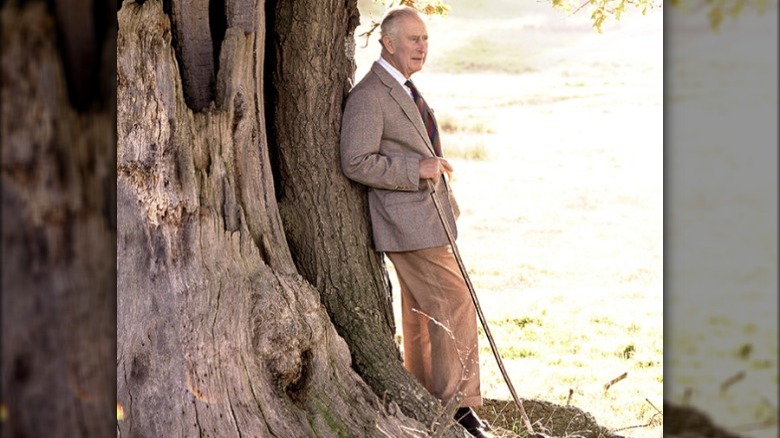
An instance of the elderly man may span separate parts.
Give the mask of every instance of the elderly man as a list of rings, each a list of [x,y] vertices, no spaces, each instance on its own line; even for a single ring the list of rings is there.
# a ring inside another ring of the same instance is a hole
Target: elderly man
[[[477,328],[475,309],[431,196],[431,188],[442,206],[451,229],[456,231],[457,208],[446,177],[454,169],[443,156],[434,115],[411,80],[411,75],[423,68],[428,50],[428,36],[425,23],[414,9],[405,6],[389,9],[381,24],[381,55],[369,72],[350,92],[343,117],[341,136],[341,167],[347,177],[368,187],[368,196],[375,249],[386,254],[396,268],[401,290],[404,365],[430,393],[446,403],[459,392],[464,396],[454,418],[474,436],[488,438],[487,425],[477,417],[471,407],[481,405]]]

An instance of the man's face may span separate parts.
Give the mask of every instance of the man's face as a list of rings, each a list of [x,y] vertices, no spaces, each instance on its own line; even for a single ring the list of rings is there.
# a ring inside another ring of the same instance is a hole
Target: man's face
[[[383,37],[386,49],[390,56],[388,62],[392,65],[408,78],[414,73],[421,70],[425,61],[428,49],[428,36],[425,24],[422,20],[405,16],[400,23],[399,29],[395,41],[391,41],[389,36]]]

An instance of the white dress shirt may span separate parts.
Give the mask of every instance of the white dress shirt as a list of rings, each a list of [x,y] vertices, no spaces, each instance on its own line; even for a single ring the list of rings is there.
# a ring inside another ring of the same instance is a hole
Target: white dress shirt
[[[377,62],[388,71],[388,73],[402,85],[406,91],[409,96],[413,98],[412,93],[410,88],[405,85],[405,84],[408,79],[398,70],[382,57],[380,57]]]

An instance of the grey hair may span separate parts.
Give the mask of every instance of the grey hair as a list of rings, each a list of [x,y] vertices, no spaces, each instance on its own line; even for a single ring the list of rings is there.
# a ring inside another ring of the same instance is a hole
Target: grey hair
[[[382,20],[380,27],[381,34],[380,38],[388,35],[395,43],[399,27],[400,19],[406,17],[421,20],[419,13],[414,8],[407,6],[397,6],[387,10]]]

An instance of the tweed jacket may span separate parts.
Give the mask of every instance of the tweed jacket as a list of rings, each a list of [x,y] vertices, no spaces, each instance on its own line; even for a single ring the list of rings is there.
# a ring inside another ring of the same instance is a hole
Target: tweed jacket
[[[368,187],[368,198],[375,250],[382,252],[400,252],[447,245],[449,242],[432,198],[428,181],[419,178],[419,160],[435,155],[421,116],[414,102],[403,86],[375,61],[369,73],[349,92],[342,120],[340,148],[342,172],[350,179]],[[457,206],[445,178],[441,177],[435,187],[435,192],[450,227],[456,237],[455,213]]]

